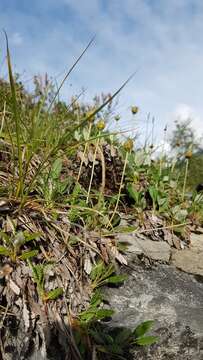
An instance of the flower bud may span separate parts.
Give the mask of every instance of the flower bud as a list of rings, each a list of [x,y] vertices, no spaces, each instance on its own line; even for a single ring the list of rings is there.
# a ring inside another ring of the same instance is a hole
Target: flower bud
[[[115,121],[119,121],[120,120],[120,116],[118,115],[117,115],[114,117]]]
[[[186,159],[190,159],[192,156],[193,155],[191,150],[190,150],[185,153],[185,157]]]
[[[124,149],[128,152],[130,152],[133,148],[134,143],[132,139],[128,139],[128,141],[127,139],[123,145]]]
[[[94,114],[94,110],[87,112],[86,117],[88,120],[88,121],[93,122],[95,119],[95,115],[92,114]]]
[[[102,120],[99,120],[98,124],[97,122],[97,129],[100,130],[100,131],[104,129],[106,125],[104,120],[100,119]]]
[[[131,109],[131,111],[133,115],[137,114],[137,113],[139,110],[140,109],[136,106],[132,106]]]

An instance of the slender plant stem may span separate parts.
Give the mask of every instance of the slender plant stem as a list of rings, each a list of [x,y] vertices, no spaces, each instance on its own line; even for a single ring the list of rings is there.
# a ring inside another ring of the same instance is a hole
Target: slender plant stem
[[[99,152],[101,157],[102,174],[102,181],[100,189],[100,194],[103,194],[105,189],[106,177],[106,173],[105,160],[102,148],[102,146],[99,146],[98,149]]]
[[[175,228],[183,227],[184,226],[191,225],[192,223],[192,221],[188,222],[186,222],[178,224],[176,224],[160,227],[156,227],[148,229],[144,229],[139,231],[137,231],[138,228],[132,231],[128,231],[132,234],[138,234],[149,233],[153,233],[154,231],[161,230],[171,229],[172,231]],[[115,232],[110,232],[102,234],[103,237],[114,236],[115,236],[119,233]]]
[[[80,183],[79,182],[80,176],[81,176],[82,166],[83,166],[84,160],[86,153],[88,145],[88,141],[90,137],[91,133],[92,126],[92,122],[90,122],[88,132],[88,137],[86,143],[85,141],[85,146],[81,161],[79,170],[76,184]]]
[[[127,164],[129,152],[127,151],[126,153],[124,165],[121,179],[119,190],[116,203],[115,207],[108,224],[108,227],[111,226],[111,223],[116,213],[120,199],[121,193],[122,188],[125,174],[125,172]]]
[[[1,125],[0,132],[0,136],[1,136],[3,129],[5,121],[6,107],[6,102],[4,102],[4,105],[2,115]]]
[[[188,173],[189,159],[186,159],[185,173],[184,178],[183,188],[182,197],[182,201],[184,201],[185,195],[186,185],[187,181]]]
[[[86,202],[88,205],[90,193],[93,179],[94,173],[95,164],[97,152],[99,144],[100,138],[98,138],[96,143],[94,155],[93,160],[93,164],[92,169],[91,176],[89,184],[88,192],[86,200]],[[99,135],[100,137],[100,133],[99,131]]]

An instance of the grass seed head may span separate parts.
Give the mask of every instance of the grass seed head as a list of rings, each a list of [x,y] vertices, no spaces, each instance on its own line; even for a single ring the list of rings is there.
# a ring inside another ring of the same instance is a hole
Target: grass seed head
[[[185,153],[185,157],[186,159],[190,159],[191,158],[193,154],[191,150],[190,150]]]
[[[89,122],[94,122],[95,118],[95,115],[92,114],[94,114],[94,110],[90,110],[92,111],[87,112],[86,117],[87,118]]]
[[[102,120],[99,120],[98,124],[97,122],[97,129],[100,130],[100,131],[104,129],[106,125],[104,120],[100,119]]]
[[[119,121],[120,120],[120,116],[118,115],[117,115],[114,117],[115,121]]]
[[[134,144],[133,140],[129,138],[129,139],[125,141],[124,145],[123,145],[125,150],[128,152],[132,151]]]
[[[132,106],[131,109],[132,114],[134,115],[138,113],[139,109],[137,106]]]

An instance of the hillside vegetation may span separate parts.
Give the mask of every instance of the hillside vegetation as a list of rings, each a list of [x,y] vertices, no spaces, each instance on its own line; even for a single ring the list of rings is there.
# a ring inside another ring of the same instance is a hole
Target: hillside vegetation
[[[24,321],[24,326],[30,337],[26,344],[20,345],[13,350],[25,357],[37,341],[55,340],[61,331],[67,335],[69,359],[93,359],[93,353],[97,354],[97,359],[121,359],[128,355],[129,347],[153,343],[156,339],[145,335],[152,325],[151,321],[144,323],[133,332],[125,331],[116,334],[109,334],[98,320],[104,320],[113,314],[113,310],[108,308],[101,291],[103,285],[118,285],[125,281],[125,275],[121,274],[118,266],[127,264],[125,253],[126,245],[116,241],[116,234],[134,231],[145,232],[148,236],[162,237],[164,229],[177,234],[187,243],[191,226],[197,226],[203,222],[203,208],[202,195],[195,192],[189,198],[187,192],[190,166],[196,166],[196,160],[190,159],[183,166],[183,183],[177,181],[177,170],[173,162],[164,155],[152,161],[153,143],[138,150],[127,133],[124,142],[116,132],[107,131],[109,120],[117,124],[120,115],[115,113],[114,100],[125,84],[114,94],[103,95],[95,98],[91,104],[83,104],[77,96],[68,105],[58,99],[58,92],[47,78],[35,77],[33,93],[27,93],[17,77],[13,75],[9,50],[7,50],[9,81],[0,80],[0,219],[1,223],[0,242],[1,269],[0,310],[3,325],[0,329],[4,352],[14,334],[9,330],[14,327],[18,333],[20,319]],[[139,116],[139,108],[133,105],[130,111],[134,117]]]

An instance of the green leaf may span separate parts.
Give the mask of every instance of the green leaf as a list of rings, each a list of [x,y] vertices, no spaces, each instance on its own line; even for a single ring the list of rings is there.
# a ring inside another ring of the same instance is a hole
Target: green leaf
[[[6,256],[10,256],[11,253],[10,250],[3,246],[0,246],[0,255]]]
[[[56,180],[57,179],[59,178],[62,168],[62,160],[60,159],[56,159],[53,164],[50,172],[50,176],[51,178]]]
[[[121,252],[126,252],[128,250],[129,244],[130,243],[124,242],[118,242],[117,245],[117,249]]]
[[[154,323],[154,321],[153,320],[150,320],[146,321],[137,326],[135,330],[133,331],[133,335],[137,336],[135,337],[140,337],[142,336],[151,329]]]
[[[140,192],[136,191],[133,185],[135,184],[132,183],[128,183],[126,188],[127,188],[128,193],[130,198],[134,200],[137,203],[139,199]]]
[[[113,345],[114,344],[114,340],[113,337],[108,334],[103,334],[104,340],[105,338],[105,343],[110,344],[108,345]]]
[[[100,291],[98,290],[96,290],[93,295],[91,299],[90,306],[95,308],[99,306],[103,300],[103,297]]]
[[[24,233],[25,239],[25,243],[29,242],[30,241],[35,240],[39,238],[40,238],[41,234],[39,232],[29,233],[26,231]]]
[[[105,345],[105,343],[104,339],[103,334],[97,331],[90,328],[88,331],[90,335],[94,340],[96,343],[97,344]]]
[[[95,309],[93,310],[88,310],[83,312],[79,314],[80,320],[83,322],[89,322],[95,318]]]
[[[76,130],[74,134],[74,136],[75,140],[79,141],[81,137],[81,133],[80,135],[79,131]]]
[[[158,205],[161,206],[166,205],[168,200],[167,198],[158,198]]]
[[[63,294],[63,289],[61,288],[57,288],[55,289],[50,291],[46,294],[45,299],[48,300],[54,300],[56,299]]]
[[[66,180],[57,184],[57,189],[59,193],[59,194],[63,195],[63,194],[67,188],[69,184],[69,183],[68,179],[66,182]]]
[[[129,277],[126,275],[114,275],[116,276],[112,276],[102,281],[102,283],[109,284],[118,284],[123,282]]]
[[[88,322],[92,320],[103,320],[103,319],[111,317],[113,315],[114,311],[110,309],[101,309],[91,308],[79,314],[80,319],[84,322]]]
[[[114,311],[110,309],[98,309],[95,314],[95,318],[96,320],[100,320],[111,317],[114,313]]]
[[[105,266],[103,262],[103,261],[100,260],[92,269],[90,276],[92,280],[96,280],[95,279],[100,277],[104,274],[105,270]]]
[[[30,233],[26,231],[22,232],[23,231],[19,231],[16,235],[14,245],[15,249],[19,250],[22,245],[26,244],[26,243],[36,239],[40,237],[40,233]]]
[[[35,282],[36,282],[38,286],[42,286],[43,285],[44,277],[44,268],[45,266],[40,264],[34,265],[29,261],[29,258],[28,261],[30,266],[31,266],[33,274],[33,278]]]
[[[20,254],[19,259],[24,260],[26,260],[37,255],[38,254],[38,250],[33,250],[29,251],[25,251],[21,256]]]
[[[6,244],[9,244],[7,245],[11,244],[11,243],[12,239],[11,241],[11,236],[9,236],[5,233],[2,231],[0,231],[0,236]]]
[[[129,340],[132,334],[132,331],[129,329],[125,328],[121,328],[117,335],[116,336],[115,341],[116,343],[122,345],[120,344],[126,345],[126,344]]]
[[[124,355],[124,349],[122,349],[122,348],[119,344],[115,343],[111,344],[106,345],[106,349],[109,351],[107,352],[113,355]],[[119,356],[119,359],[126,359],[124,358]]]
[[[118,227],[114,228],[114,232],[117,231],[115,232],[122,233],[130,233],[138,229],[138,227],[136,226],[116,226]]]
[[[143,336],[145,337],[141,337],[137,339],[136,339],[135,343],[138,345],[143,346],[147,345],[151,345],[157,342],[158,341],[158,337],[152,336]]]
[[[157,189],[153,186],[150,186],[149,189],[149,193],[151,197],[153,202],[155,203],[157,201],[158,193]]]

